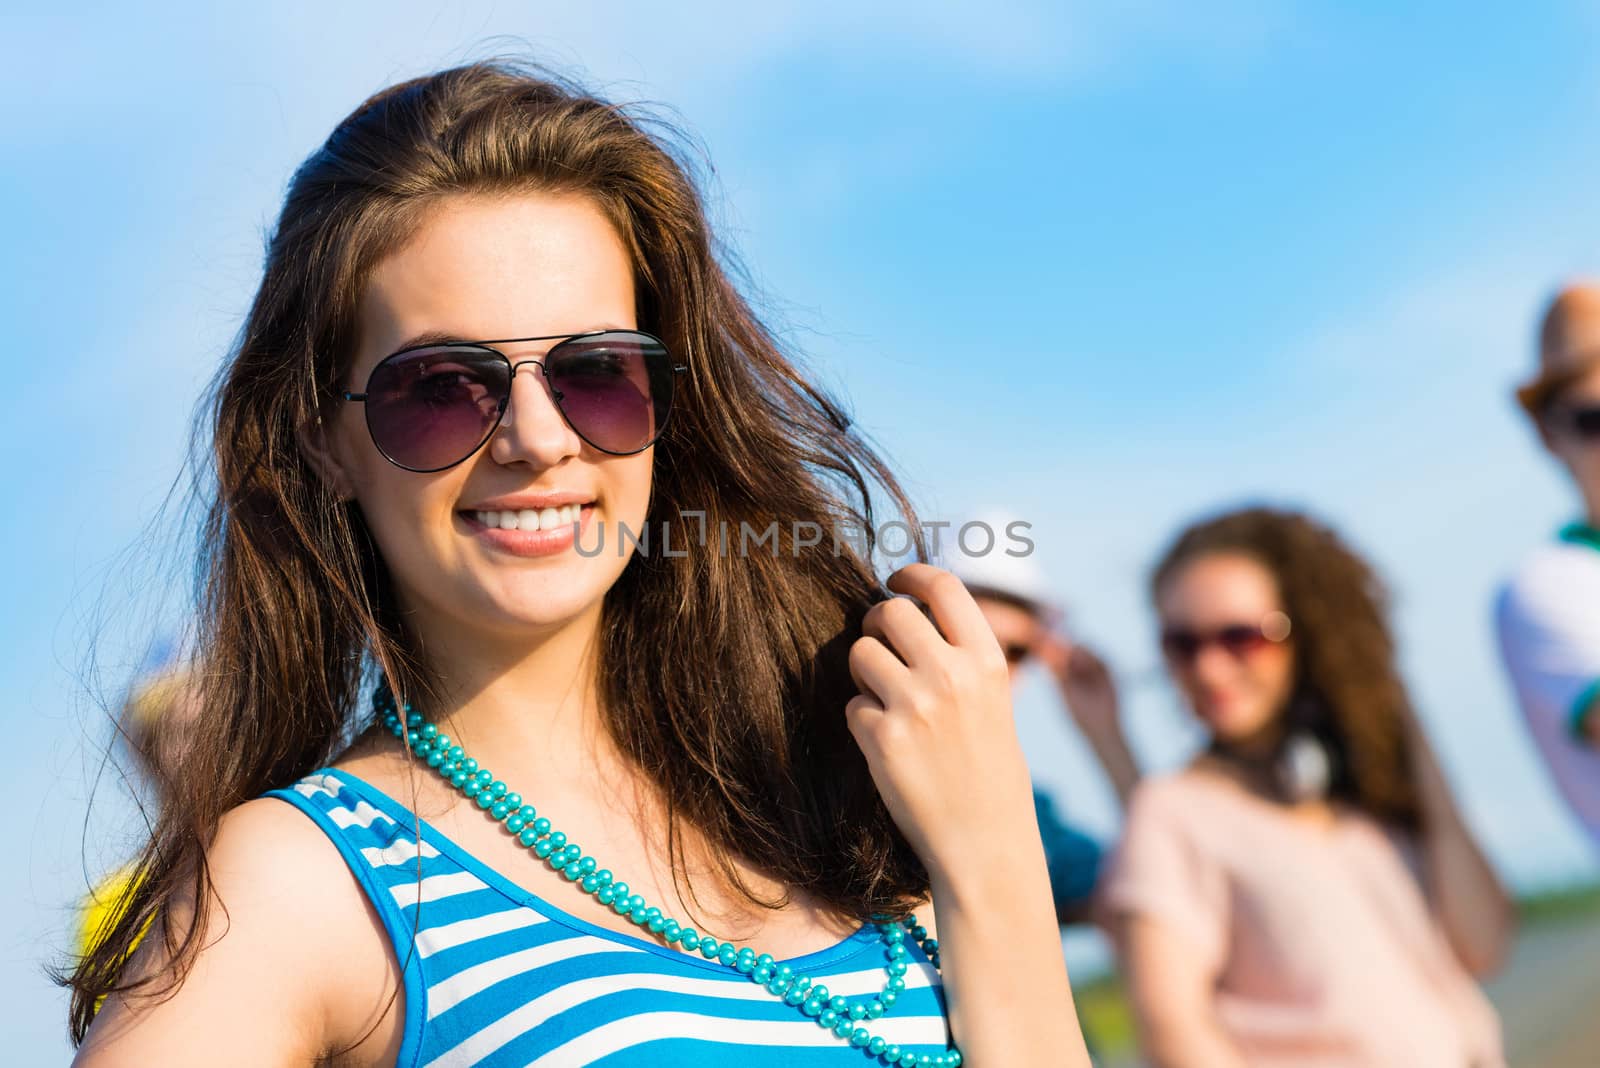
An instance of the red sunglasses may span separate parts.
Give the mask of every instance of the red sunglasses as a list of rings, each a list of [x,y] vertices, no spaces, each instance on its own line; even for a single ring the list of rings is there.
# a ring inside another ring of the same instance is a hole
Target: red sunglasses
[[[1194,628],[1176,626],[1164,628],[1160,637],[1161,650],[1171,661],[1187,665],[1197,659],[1206,647],[1215,644],[1236,659],[1241,659],[1268,646],[1280,644],[1287,640],[1291,628],[1289,619],[1284,613],[1274,611],[1255,624],[1229,624],[1205,631]]]

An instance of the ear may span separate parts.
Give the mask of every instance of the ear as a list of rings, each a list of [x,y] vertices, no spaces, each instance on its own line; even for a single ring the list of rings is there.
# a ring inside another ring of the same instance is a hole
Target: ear
[[[299,448],[317,475],[341,501],[352,499],[354,495],[354,485],[345,466],[339,459],[331,426],[318,414],[297,428],[296,435]]]

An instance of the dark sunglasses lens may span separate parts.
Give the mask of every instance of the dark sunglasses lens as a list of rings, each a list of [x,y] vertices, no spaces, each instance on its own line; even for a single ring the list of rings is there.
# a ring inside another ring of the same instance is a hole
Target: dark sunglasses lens
[[[1575,408],[1571,414],[1571,425],[1573,429],[1579,436],[1592,439],[1600,438],[1600,406]]]
[[[481,446],[496,425],[509,388],[509,365],[493,351],[452,347],[440,347],[404,353],[384,361],[374,370],[367,387],[366,413],[369,428],[378,450],[399,466],[422,472],[444,469],[464,460]]]
[[[1244,625],[1232,625],[1221,628],[1216,635],[1217,642],[1232,655],[1237,657],[1251,652],[1266,642],[1267,640],[1259,628]]]
[[[671,361],[663,343],[648,335],[630,331],[615,331],[577,337],[553,348],[546,359],[546,371],[559,406],[574,430],[595,448],[615,455],[639,452],[656,440],[665,424],[673,392]]]
[[[1164,654],[1171,659],[1178,661],[1186,661],[1194,657],[1202,643],[1199,636],[1189,631],[1173,629],[1162,633],[1160,643]]]

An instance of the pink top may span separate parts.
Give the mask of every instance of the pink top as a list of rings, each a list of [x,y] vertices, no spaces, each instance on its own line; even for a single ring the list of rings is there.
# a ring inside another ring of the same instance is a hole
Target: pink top
[[[1251,1068],[1504,1068],[1497,1014],[1451,952],[1420,891],[1414,846],[1359,811],[1340,806],[1331,825],[1315,826],[1212,772],[1192,769],[1142,783],[1132,799],[1125,834],[1100,893],[1103,918],[1135,912],[1160,921],[1187,941],[1214,977],[1216,1017]]]

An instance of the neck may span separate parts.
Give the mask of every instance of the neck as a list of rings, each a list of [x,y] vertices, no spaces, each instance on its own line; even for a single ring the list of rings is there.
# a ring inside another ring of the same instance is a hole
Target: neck
[[[1215,750],[1243,761],[1252,763],[1264,761],[1272,757],[1285,732],[1285,727],[1280,717],[1275,719],[1249,735],[1232,738],[1213,737],[1212,745]]]
[[[469,753],[511,781],[551,785],[584,779],[593,786],[595,773],[610,781],[621,763],[603,724],[597,683],[601,605],[597,603],[581,615],[531,637],[524,635],[509,641],[502,636],[434,627],[421,636],[426,661],[438,679],[437,705],[419,709],[428,719],[456,738]]]
[[[1585,509],[1583,520],[1591,529],[1600,530],[1600,484],[1583,487],[1583,497]]]

